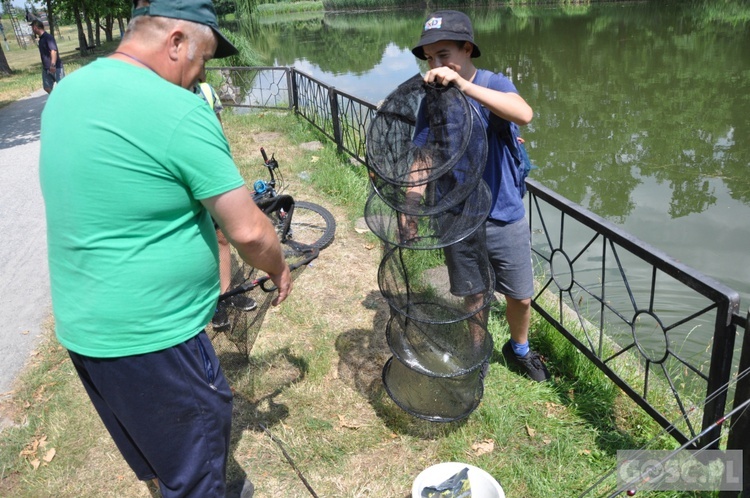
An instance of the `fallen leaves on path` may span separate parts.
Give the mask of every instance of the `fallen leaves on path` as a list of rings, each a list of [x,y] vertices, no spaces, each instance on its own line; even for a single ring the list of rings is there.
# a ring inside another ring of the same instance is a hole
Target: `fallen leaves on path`
[[[471,448],[473,451],[475,456],[479,456],[490,453],[494,450],[495,443],[493,439],[486,439],[479,442],[472,444]]]
[[[45,466],[53,460],[56,454],[55,448],[46,449],[47,443],[47,435],[42,435],[34,438],[29,444],[28,443],[20,453],[19,457],[26,459],[33,469],[37,470],[40,466],[45,465]]]

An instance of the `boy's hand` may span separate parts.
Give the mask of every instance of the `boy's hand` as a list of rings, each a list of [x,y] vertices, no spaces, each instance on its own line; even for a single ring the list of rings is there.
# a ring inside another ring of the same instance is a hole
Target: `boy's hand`
[[[467,81],[459,74],[461,67],[453,63],[449,63],[448,65],[435,68],[428,71],[425,75],[424,80],[426,83],[430,83],[434,82],[446,86],[452,83],[460,90],[462,90],[462,84]]]

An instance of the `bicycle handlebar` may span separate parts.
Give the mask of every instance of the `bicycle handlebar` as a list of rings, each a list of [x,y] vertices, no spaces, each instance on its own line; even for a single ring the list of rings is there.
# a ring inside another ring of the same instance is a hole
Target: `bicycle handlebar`
[[[267,274],[250,282],[247,282],[227,291],[219,296],[218,300],[223,301],[231,297],[248,291],[260,286],[264,292],[273,292],[278,288],[274,285],[267,288],[266,284],[271,280]],[[303,259],[294,263],[289,266],[289,270],[293,271],[299,267],[307,265],[319,256],[320,249],[310,246],[306,246],[303,244],[296,243],[294,244],[289,244],[292,248],[306,255]]]

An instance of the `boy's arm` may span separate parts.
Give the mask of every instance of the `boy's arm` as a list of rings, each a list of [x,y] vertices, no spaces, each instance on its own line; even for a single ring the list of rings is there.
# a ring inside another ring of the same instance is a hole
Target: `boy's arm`
[[[520,95],[510,92],[501,92],[477,85],[463,78],[456,69],[461,69],[451,64],[443,66],[428,71],[424,77],[426,83],[436,82],[446,86],[452,83],[467,96],[474,99],[498,116],[522,126],[528,124],[533,119],[533,110]]]
[[[54,73],[56,70],[56,66],[58,55],[58,54],[57,50],[51,48],[50,53],[50,67],[49,72]]]
[[[465,80],[464,86],[458,88],[466,95],[474,99],[488,109],[494,114],[504,119],[515,123],[521,126],[529,124],[533,117],[533,110],[528,104],[519,94],[510,92],[502,92],[480,86]]]

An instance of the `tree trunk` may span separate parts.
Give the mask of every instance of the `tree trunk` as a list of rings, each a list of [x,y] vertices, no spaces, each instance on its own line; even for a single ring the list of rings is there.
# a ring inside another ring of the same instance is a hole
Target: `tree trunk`
[[[114,18],[112,14],[108,14],[105,19],[105,27],[103,28],[105,32],[105,39],[109,42],[113,41],[113,32]]]
[[[54,37],[54,12],[52,6],[52,0],[46,0],[47,18],[49,29],[50,34]],[[62,35],[58,28],[58,38],[61,38]]]
[[[95,43],[98,47],[99,46],[101,45],[100,40],[100,33],[102,29],[101,22],[98,11],[94,13],[94,14],[96,30],[95,31]]]
[[[85,22],[87,26],[88,38],[92,42],[90,43],[94,43],[94,35],[92,22],[88,11],[84,6],[83,13]]]
[[[1,43],[0,44],[0,74],[11,74],[12,72],[11,68],[10,68]]]
[[[87,47],[87,40],[84,32],[83,27],[80,10],[79,10],[78,6],[74,6],[73,9],[74,16],[77,27],[79,43],[79,52],[82,57],[86,55]]]

